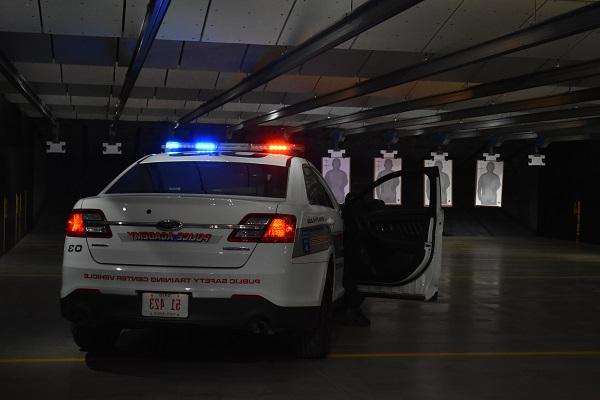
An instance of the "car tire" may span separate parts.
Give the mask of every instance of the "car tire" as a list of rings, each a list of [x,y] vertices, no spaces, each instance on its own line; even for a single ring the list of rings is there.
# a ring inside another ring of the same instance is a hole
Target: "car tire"
[[[113,349],[120,335],[121,329],[113,326],[104,326],[80,324],[73,324],[71,329],[73,338],[75,342],[82,350],[90,352],[105,352]]]
[[[436,291],[436,292],[431,298],[426,301],[430,302],[437,302],[438,300],[439,295],[439,291]]]
[[[300,358],[311,359],[318,359],[326,357],[330,349],[333,326],[333,306],[332,302],[333,290],[333,266],[331,261],[328,268],[318,319],[319,319],[317,326],[314,330],[307,332],[298,332],[293,335],[293,345],[296,356]]]

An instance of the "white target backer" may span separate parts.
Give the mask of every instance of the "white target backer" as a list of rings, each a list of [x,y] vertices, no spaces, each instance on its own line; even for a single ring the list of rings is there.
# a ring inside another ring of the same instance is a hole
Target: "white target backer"
[[[344,158],[343,155],[346,151],[342,150],[337,151],[329,150],[331,157],[322,157],[322,173],[325,180],[329,186],[339,204],[343,204],[345,201],[345,197],[350,189],[350,158]]]
[[[484,160],[478,160],[476,166],[475,205],[487,207],[502,207],[503,174],[503,170],[504,162],[497,160],[498,155],[491,155],[484,153]]]
[[[384,201],[385,204],[396,205],[401,205],[402,201],[401,194],[401,178],[399,177],[390,180],[376,187],[373,194],[374,198]],[[381,151],[383,157],[379,158],[374,158],[374,181],[381,178],[390,173],[402,170],[402,158],[394,158],[398,151]]]
[[[433,160],[424,160],[424,167],[438,167],[440,173],[441,205],[444,207],[452,207],[453,203],[452,179],[453,179],[453,160],[445,160],[444,154],[439,157],[435,155]],[[430,188],[429,179],[425,174],[424,179],[424,206],[428,207],[430,204]]]

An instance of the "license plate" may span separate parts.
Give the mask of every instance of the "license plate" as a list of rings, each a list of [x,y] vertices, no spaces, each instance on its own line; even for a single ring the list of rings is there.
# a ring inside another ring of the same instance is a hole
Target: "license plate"
[[[142,294],[142,316],[173,318],[188,318],[188,300],[189,296],[187,294],[173,293],[151,293],[147,292]]]

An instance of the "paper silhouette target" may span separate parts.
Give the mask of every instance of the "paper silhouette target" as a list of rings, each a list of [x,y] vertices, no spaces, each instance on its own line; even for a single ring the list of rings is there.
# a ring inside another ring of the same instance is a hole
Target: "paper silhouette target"
[[[424,167],[438,167],[440,173],[441,205],[444,207],[451,207],[453,204],[452,179],[453,175],[453,164],[452,160],[424,160]],[[424,206],[428,207],[430,203],[430,188],[429,179],[425,174],[424,179]]]
[[[322,157],[322,170],[323,176],[330,188],[339,204],[343,204],[345,200],[345,196],[349,192],[350,184],[350,158],[336,158]]]
[[[476,181],[475,206],[494,207],[502,207],[503,173],[503,162],[499,161],[479,160],[476,166]]]
[[[378,186],[374,190],[374,198],[384,201],[385,204],[396,205],[401,205],[402,201],[401,194],[401,179],[400,177],[392,179]],[[390,173],[402,170],[402,158],[387,158],[374,158],[374,181]]]

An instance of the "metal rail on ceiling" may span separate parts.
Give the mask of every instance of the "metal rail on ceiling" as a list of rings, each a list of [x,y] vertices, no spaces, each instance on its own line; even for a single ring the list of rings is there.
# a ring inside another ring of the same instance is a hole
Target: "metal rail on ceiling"
[[[600,87],[592,88],[555,95],[495,104],[440,113],[433,115],[367,125],[363,127],[345,130],[344,135],[350,135],[411,127],[423,125],[434,124],[479,117],[490,116],[504,113],[526,111],[544,108],[563,106],[573,104],[600,100]],[[461,126],[467,126],[461,122]]]
[[[476,131],[464,132],[451,135],[448,135],[442,144],[448,145],[455,140],[476,138],[480,138],[488,140],[492,137],[497,137],[492,147],[501,147],[507,141],[530,140],[536,140],[540,142],[539,148],[545,148],[551,143],[555,142],[570,141],[591,140],[594,136],[598,137],[600,125],[600,121],[591,121],[584,124],[576,124],[577,126],[573,127],[573,123],[569,122],[561,123],[561,125],[553,127],[547,124],[538,126],[535,132],[531,129],[518,133],[501,133],[491,130],[482,132]]]
[[[398,14],[419,3],[424,0],[370,0],[333,25],[318,33],[296,47],[286,52],[280,57],[247,77],[230,89],[206,102],[177,120],[172,127],[175,129],[182,125],[190,122],[264,84],[292,69],[299,66],[322,53],[346,41],[372,27]]]
[[[470,132],[477,133],[497,134],[531,132],[535,132],[539,129],[549,130],[582,127],[586,127],[600,122],[600,106],[589,106],[591,107],[576,108],[564,110],[542,112],[505,117],[481,121],[477,121],[445,125],[412,130],[398,130],[398,137],[416,136],[437,134],[448,135],[464,135]]]
[[[132,90],[142,69],[144,63],[150,51],[159,29],[170,5],[170,0],[152,0],[148,3],[146,13],[127,72],[112,115],[111,131],[114,136],[114,131],[123,111]]]
[[[6,78],[25,98],[35,109],[41,113],[43,117],[49,121],[54,129],[57,129],[58,123],[48,106],[43,102],[31,87],[27,81],[14,65],[2,51],[0,51],[0,70]]]
[[[526,28],[447,55],[443,55],[415,65],[399,69],[383,75],[356,84],[350,87],[325,94],[245,121],[232,127],[229,131],[236,131],[332,104],[358,97],[395,86],[494,58],[510,53],[522,50],[596,28],[600,26],[600,3],[594,3]]]
[[[534,87],[548,85],[600,75],[600,59],[589,61],[559,68],[555,68],[481,84],[463,89],[391,104],[362,111],[355,113],[317,121],[289,129],[288,133],[294,133],[370,119],[392,114],[398,114],[409,111],[439,106],[513,92],[519,90],[529,89]]]

